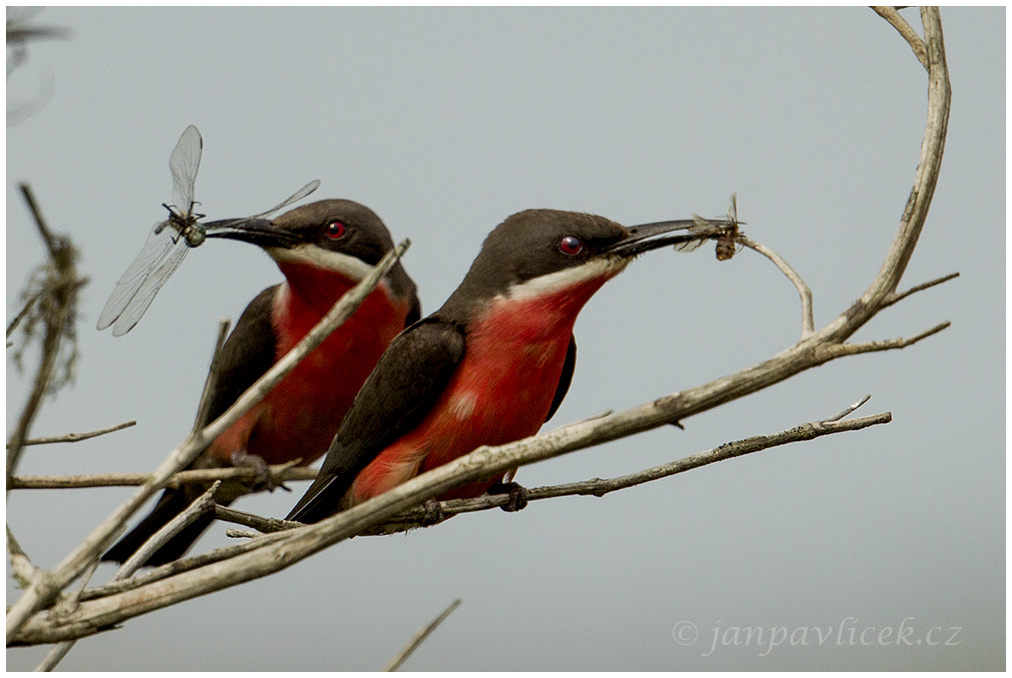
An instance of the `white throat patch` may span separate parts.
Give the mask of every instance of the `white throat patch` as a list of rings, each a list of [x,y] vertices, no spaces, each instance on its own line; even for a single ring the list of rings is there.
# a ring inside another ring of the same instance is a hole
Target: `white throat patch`
[[[575,286],[588,280],[604,276],[611,277],[621,272],[630,263],[631,257],[597,257],[583,264],[547,274],[513,285],[507,291],[506,298],[521,300],[540,296],[564,290]]]
[[[267,253],[278,263],[290,262],[311,265],[325,270],[337,272],[354,281],[361,281],[368,273],[373,268],[356,257],[308,244],[300,244],[291,248],[267,248]]]

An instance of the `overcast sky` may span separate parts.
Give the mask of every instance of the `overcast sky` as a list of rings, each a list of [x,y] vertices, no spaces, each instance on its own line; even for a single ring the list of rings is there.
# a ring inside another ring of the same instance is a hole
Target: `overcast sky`
[[[824,326],[861,294],[880,267],[897,227],[916,169],[926,110],[926,74],[897,32],[867,8],[821,9],[124,9],[51,8],[35,21],[72,30],[72,40],[32,43],[28,61],[7,82],[8,109],[52,85],[52,97],[40,111],[7,131],[7,317],[43,250],[15,184],[30,181],[53,230],[70,234],[84,255],[77,384],[46,402],[32,432],[37,436],[89,430],[136,418],[136,428],[73,446],[29,447],[19,473],[150,471],[189,432],[220,316],[237,318],[251,297],[281,277],[267,255],[245,244],[213,241],[190,255],[135,329],[122,339],[93,329],[101,308],[171,196],[168,156],[186,125],[197,124],[205,140],[196,196],[211,219],[258,213],[316,177],[323,185],[313,198],[350,198],[374,208],[397,238],[414,240],[404,264],[418,284],[425,313],[435,310],[459,283],[488,231],[516,210],[541,207],[593,212],[626,224],[722,213],[733,191],[748,234],[786,257],[814,290],[816,326]],[[862,414],[892,411],[892,424],[758,453],[601,498],[569,498],[537,502],[521,513],[485,512],[399,537],[355,538],[276,575],[131,620],[124,627],[80,642],[60,667],[65,670],[377,670],[426,622],[458,596],[464,602],[404,666],[416,670],[1004,669],[1005,650],[1005,164],[1005,9],[944,9],[942,16],[954,95],[945,158],[929,219],[900,289],[958,270],[962,277],[885,310],[854,337],[858,341],[910,336],[947,319],[953,327],[903,351],[843,358],[684,423],[520,470],[518,481],[533,486],[624,474],[738,439],[824,418],[871,392]],[[575,327],[580,356],[572,388],[551,426],[638,404],[738,371],[791,346],[801,333],[797,293],[771,263],[748,251],[719,264],[708,246],[690,255],[661,250],[639,259],[588,303]],[[14,492],[7,521],[34,562],[50,568],[130,494],[128,489]],[[833,629],[823,645],[724,645],[728,628]],[[280,518],[306,488],[243,499],[236,507]],[[23,406],[29,381],[7,362],[7,435]],[[886,626],[916,641],[938,626],[949,645],[878,643]],[[49,648],[8,650],[7,669],[31,669]],[[672,630],[688,621],[699,631],[696,643],[678,644]],[[230,543],[218,525],[196,546],[199,551]],[[919,31],[917,10],[903,12]],[[19,595],[8,580],[7,605]]]

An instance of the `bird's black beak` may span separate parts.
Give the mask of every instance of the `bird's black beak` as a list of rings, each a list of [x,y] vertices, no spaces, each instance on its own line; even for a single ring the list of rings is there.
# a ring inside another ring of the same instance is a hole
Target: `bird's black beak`
[[[229,219],[209,222],[202,224],[208,238],[222,238],[238,240],[256,245],[262,248],[290,248],[300,241],[291,233],[277,228],[270,219],[251,217],[253,218]]]
[[[606,249],[605,252],[627,257],[632,257],[647,251],[670,245],[678,245],[701,239],[733,224],[729,221],[686,219],[651,223],[630,227],[626,236]],[[689,231],[689,233],[676,233],[680,231]]]

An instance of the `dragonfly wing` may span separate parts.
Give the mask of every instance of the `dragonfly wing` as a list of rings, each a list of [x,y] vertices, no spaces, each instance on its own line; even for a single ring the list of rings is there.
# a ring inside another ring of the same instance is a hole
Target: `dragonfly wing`
[[[174,243],[174,230],[166,227],[167,222],[163,222],[153,227],[141,251],[120,279],[100,315],[97,329],[102,330],[108,327],[119,318],[148,276],[166,256]]]
[[[683,252],[691,252],[697,249],[710,238],[706,237],[686,237],[685,241],[677,242],[673,245],[674,251]]]
[[[173,204],[180,210],[189,215],[194,194],[194,186],[202,153],[202,138],[196,126],[190,125],[182,134],[170,157],[170,168],[173,179]]]
[[[185,244],[185,240],[179,238],[176,243],[176,247],[164,259],[160,266],[144,279],[139,288],[129,301],[125,308],[116,321],[113,331],[113,336],[122,336],[131,330],[138,322],[152,302],[157,293],[171,275],[179,266],[190,248]]]
[[[692,235],[685,236],[673,244],[673,250],[681,252],[691,252],[697,249],[705,242],[719,237],[724,234],[727,228],[733,225],[731,221],[717,220],[712,220],[693,214],[693,225],[686,228]]]
[[[287,206],[304,198],[314,192],[320,185],[320,180],[313,180],[299,190],[280,204],[264,212],[249,217],[250,219],[263,218],[268,216],[278,211]]]

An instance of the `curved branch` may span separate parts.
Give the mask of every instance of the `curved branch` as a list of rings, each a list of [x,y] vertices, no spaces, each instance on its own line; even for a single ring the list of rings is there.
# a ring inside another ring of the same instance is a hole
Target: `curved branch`
[[[814,334],[813,300],[811,290],[805,282],[783,258],[772,250],[761,244],[750,239],[743,234],[739,234],[735,240],[745,246],[765,256],[776,265],[795,286],[799,294],[802,308],[802,330],[801,339],[803,340]]]
[[[889,295],[894,293],[914,251],[925,222],[939,175],[944,149],[951,102],[951,88],[948,75],[940,17],[937,6],[921,8],[928,62],[928,114],[913,186],[902,215],[899,228],[881,269],[872,283],[859,300],[819,334],[839,343],[850,336],[886,305]]]

